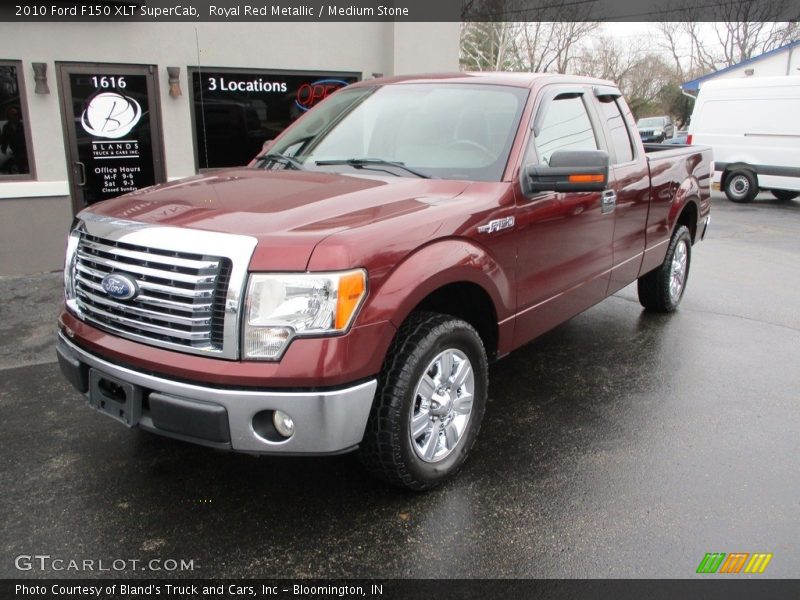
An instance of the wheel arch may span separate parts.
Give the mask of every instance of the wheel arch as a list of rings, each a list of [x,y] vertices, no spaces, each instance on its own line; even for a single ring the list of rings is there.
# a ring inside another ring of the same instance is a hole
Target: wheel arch
[[[693,245],[697,241],[698,223],[701,214],[700,199],[701,190],[698,178],[691,176],[685,179],[678,187],[673,197],[672,203],[669,210],[668,220],[669,226],[669,235],[672,236],[679,225],[685,225],[689,229]]]
[[[469,322],[480,334],[490,359],[505,352],[513,336],[513,319],[508,319],[512,315],[515,295],[514,274],[501,266],[486,249],[468,240],[448,239],[427,245],[413,253],[393,269],[365,307],[366,320],[388,319],[398,329],[413,312],[422,310],[451,315]],[[430,265],[437,265],[433,271]]]
[[[686,202],[678,215],[673,227],[673,231],[678,227],[682,225],[686,226],[689,230],[691,238],[693,244],[697,242],[698,238],[697,238],[699,214],[698,202],[696,198],[691,198]]]
[[[758,186],[758,172],[753,166],[746,162],[742,161],[736,161],[734,162],[726,163],[721,173],[720,180],[720,185],[721,189],[725,188],[726,181],[729,176],[736,171],[745,170],[751,172]]]

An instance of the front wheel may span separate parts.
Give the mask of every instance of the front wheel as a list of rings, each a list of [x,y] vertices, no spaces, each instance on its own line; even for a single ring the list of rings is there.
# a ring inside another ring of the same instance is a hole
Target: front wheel
[[[379,380],[379,385],[359,453],[362,464],[374,475],[392,484],[416,490],[423,490],[436,486],[455,474],[463,465],[479,431],[485,408],[488,386],[488,363],[481,338],[471,325],[454,317],[433,313],[413,313],[401,327],[387,356]]]
[[[687,227],[681,225],[676,228],[670,241],[664,261],[660,267],[638,278],[638,295],[641,305],[646,309],[658,312],[670,312],[675,310],[680,302],[684,293],[688,277],[691,255],[691,236]]]
[[[752,201],[758,193],[758,184],[755,175],[750,171],[744,170],[733,171],[725,178],[724,191],[729,200],[738,203],[744,203]]]

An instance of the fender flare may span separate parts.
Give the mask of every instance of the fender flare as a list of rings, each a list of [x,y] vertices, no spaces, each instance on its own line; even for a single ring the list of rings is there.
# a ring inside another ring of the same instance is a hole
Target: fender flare
[[[486,249],[466,239],[446,238],[421,247],[409,255],[391,271],[381,283],[375,295],[367,300],[362,316],[365,322],[376,320],[390,320],[397,328],[421,301],[436,290],[453,283],[471,283],[480,287],[491,299],[499,322],[512,315],[515,292],[514,273],[505,271]],[[436,265],[435,271],[431,271],[431,265]]]
[[[670,208],[668,215],[668,224],[670,235],[670,239],[674,232],[679,218],[688,205],[693,204],[696,217],[695,230],[701,214],[700,200],[700,188],[698,180],[693,175],[686,178],[676,190]]]
[[[737,161],[722,163],[724,166],[720,171],[720,184],[721,188],[724,188],[726,176],[736,171],[743,170],[751,172],[756,180],[756,184],[758,185],[758,170],[750,163],[745,161],[737,160]]]

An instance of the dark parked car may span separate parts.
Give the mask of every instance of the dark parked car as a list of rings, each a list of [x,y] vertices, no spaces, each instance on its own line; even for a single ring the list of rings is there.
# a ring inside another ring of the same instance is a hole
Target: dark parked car
[[[664,141],[673,137],[674,133],[674,126],[669,116],[657,116],[642,118],[637,121],[637,128],[643,142],[654,142],[659,143]]]

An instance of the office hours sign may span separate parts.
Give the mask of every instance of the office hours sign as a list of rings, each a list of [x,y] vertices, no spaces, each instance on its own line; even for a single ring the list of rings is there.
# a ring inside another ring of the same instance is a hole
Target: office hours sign
[[[72,118],[68,125],[71,129],[74,186],[84,205],[111,198],[149,186],[159,181],[157,163],[160,140],[151,120],[153,113],[152,73],[147,71],[137,72],[136,68],[113,70],[99,68],[93,71],[82,69],[68,74]]]

